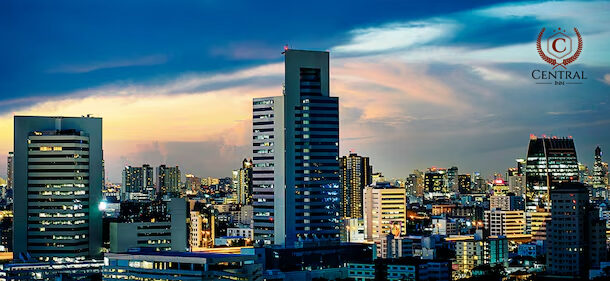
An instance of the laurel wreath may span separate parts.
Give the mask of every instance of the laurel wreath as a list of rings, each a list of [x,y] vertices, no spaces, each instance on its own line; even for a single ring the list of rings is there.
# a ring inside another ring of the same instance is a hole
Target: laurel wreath
[[[582,50],[583,44],[582,38],[577,28],[574,28],[574,30],[578,38],[578,46],[577,50],[574,54],[574,55],[566,59],[564,59],[562,63],[563,65],[567,65],[575,61],[579,56]]]
[[[556,59],[551,58],[546,55],[543,51],[541,46],[541,42],[543,34],[546,28],[542,28],[542,29],[537,38],[536,45],[537,43],[537,50],[541,58],[546,62],[554,66],[559,65],[567,66],[567,65],[576,61],[581,53],[583,45],[583,41],[580,33],[577,28],[573,28],[578,38],[578,47],[575,53],[570,57],[563,60],[561,64],[558,64]]]

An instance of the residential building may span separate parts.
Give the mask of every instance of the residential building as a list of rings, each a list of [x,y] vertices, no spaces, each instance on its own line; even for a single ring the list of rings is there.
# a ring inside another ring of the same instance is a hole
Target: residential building
[[[492,210],[485,211],[485,218],[484,220],[485,228],[489,230],[490,235],[502,236],[519,235],[525,234],[526,226],[526,219],[524,211],[513,211],[507,210],[494,209]]]
[[[365,235],[366,239],[370,241],[381,238],[390,233],[398,236],[406,234],[406,192],[404,188],[395,187],[388,185],[380,185],[366,187],[364,193],[364,217]]]
[[[363,194],[364,188],[372,183],[372,166],[370,165],[369,158],[357,155],[356,153],[351,153],[347,156],[341,157],[339,162],[340,166],[340,175],[342,195],[341,208],[341,217],[346,218],[352,218],[361,219],[363,216]]]
[[[157,169],[157,181],[156,190],[159,195],[172,194],[176,195],[180,194],[181,188],[181,174],[180,170],[178,166],[173,167],[164,165],[160,165]]]

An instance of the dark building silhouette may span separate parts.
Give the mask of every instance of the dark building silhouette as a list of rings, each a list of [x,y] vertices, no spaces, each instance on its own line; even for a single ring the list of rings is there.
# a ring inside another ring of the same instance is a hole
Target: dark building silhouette
[[[547,274],[568,277],[587,277],[589,269],[599,267],[601,261],[606,261],[606,228],[604,220],[599,219],[599,210],[589,203],[589,192],[584,184],[576,182],[558,183],[551,191],[551,220],[547,227]]]

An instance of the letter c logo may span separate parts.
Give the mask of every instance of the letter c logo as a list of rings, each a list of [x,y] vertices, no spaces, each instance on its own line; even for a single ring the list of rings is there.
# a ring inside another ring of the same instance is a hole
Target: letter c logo
[[[553,50],[559,53],[561,53],[565,51],[566,50],[565,41],[566,41],[565,38],[555,38],[557,39],[553,40],[552,45]],[[563,49],[562,50],[558,50],[556,45],[559,40],[563,41],[564,45]]]

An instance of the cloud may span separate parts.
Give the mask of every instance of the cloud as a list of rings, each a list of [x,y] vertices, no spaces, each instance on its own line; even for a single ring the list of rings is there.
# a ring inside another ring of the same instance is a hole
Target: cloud
[[[361,53],[387,51],[401,49],[426,44],[450,35],[452,31],[456,27],[455,23],[439,21],[430,21],[426,22],[418,22],[396,23],[386,24],[382,26],[356,29],[351,31],[352,38],[348,44],[336,46],[332,50],[339,54],[346,53]]]
[[[98,70],[116,68],[122,67],[143,66],[148,66],[162,64],[166,63],[169,58],[165,55],[151,55],[149,56],[139,57],[135,58],[114,60],[107,61],[93,62],[84,64],[76,65],[63,65],[49,70],[48,73],[86,73]]]
[[[594,111],[592,110],[577,110],[573,111],[553,111],[547,112],[547,114],[552,115],[573,115],[582,114],[591,113]]]

